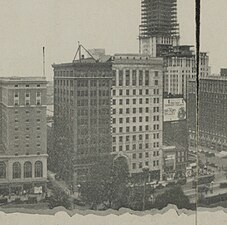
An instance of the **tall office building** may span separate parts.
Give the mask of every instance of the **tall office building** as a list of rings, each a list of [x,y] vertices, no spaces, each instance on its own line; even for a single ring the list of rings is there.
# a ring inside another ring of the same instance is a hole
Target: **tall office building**
[[[0,191],[7,193],[17,193],[25,190],[31,193],[35,191],[35,187],[40,188],[44,191],[47,180],[47,159],[46,114],[46,80],[42,78],[30,77],[11,77],[9,78],[0,78]]]
[[[103,56],[98,61],[91,58],[87,59],[76,60],[71,63],[53,65],[54,71],[54,129],[57,134],[61,131],[60,135],[68,135],[72,137],[71,141],[73,150],[74,166],[74,172],[77,176],[77,181],[81,180],[89,171],[90,167],[98,157],[104,157],[112,154],[116,157],[124,155],[126,157],[131,175],[137,174],[142,172],[144,167],[148,167],[152,176],[160,178],[162,163],[162,96],[163,63],[161,59],[153,58],[147,55],[135,54],[117,54],[112,57]]]
[[[196,57],[191,45],[180,45],[180,40],[179,25],[177,21],[177,0],[142,0],[142,8],[139,41],[139,52],[151,55],[153,57],[163,57],[164,63],[164,93],[167,94],[182,96],[186,99],[186,82],[196,77],[196,62],[195,64]],[[205,52],[200,52],[200,77],[205,77],[210,75],[209,60],[209,55]]]
[[[142,0],[141,7],[141,21],[139,38],[140,42],[140,53],[144,53],[149,54],[154,57],[158,57],[164,55],[170,51],[172,47],[178,45],[179,41],[179,25],[177,22],[177,0]]]
[[[126,156],[128,160],[130,173],[135,177],[140,173],[141,173],[144,167],[148,167],[152,178],[158,178],[161,176],[162,168],[162,118],[163,74],[163,64],[162,59],[157,58],[153,58],[148,55],[134,54],[115,54],[113,60],[113,67],[114,75],[112,93],[112,138],[113,152],[117,154],[122,154]]]
[[[190,48],[193,46],[182,45],[173,47],[174,51],[167,54],[164,58],[164,65],[165,69],[164,80],[164,93],[167,94],[182,96],[186,99],[187,86],[187,82],[191,80],[195,80],[196,76],[196,57],[193,50]],[[210,75],[209,58],[208,54],[204,52],[200,52],[200,58],[199,77],[206,77]]]
[[[196,124],[196,114],[197,116],[196,107],[196,92],[197,86],[195,81],[190,81],[188,87],[188,108],[187,106],[188,114],[188,123],[190,138],[190,143],[193,147],[196,143],[196,139],[198,136],[198,144],[209,148],[221,151],[222,150],[227,151],[227,121],[226,117],[227,111],[227,78],[224,76],[209,76],[211,77],[202,78],[200,79],[199,92],[199,103],[198,126],[199,130],[197,135]]]
[[[84,178],[89,171],[92,165],[96,162],[98,158],[110,155],[111,151],[111,96],[112,74],[112,64],[108,56],[98,62],[92,58],[88,59],[75,60],[71,63],[59,64],[53,64],[54,72],[54,133],[56,140],[60,140],[64,143],[64,137],[68,145],[70,145],[68,151],[64,154],[70,154],[73,161],[73,171],[75,182],[78,182]],[[59,146],[57,145],[54,149],[55,151],[59,151]],[[60,159],[59,164],[63,164],[68,162],[64,162]]]

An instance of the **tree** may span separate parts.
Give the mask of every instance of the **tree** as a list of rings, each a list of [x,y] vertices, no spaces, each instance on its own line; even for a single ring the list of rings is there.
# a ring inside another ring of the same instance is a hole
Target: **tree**
[[[60,188],[55,185],[52,185],[52,189],[51,187],[52,192],[52,196],[48,199],[50,209],[51,208],[58,207],[58,206],[62,206],[66,208],[66,209],[70,209],[71,207],[71,203],[68,195]]]
[[[184,194],[182,188],[179,186],[175,186],[167,190],[162,194],[157,196],[155,200],[154,207],[160,209],[164,208],[165,207],[169,204],[171,204],[176,205],[179,209],[186,208],[186,209],[190,208],[190,203],[188,197],[185,195]]]
[[[118,209],[122,207],[127,207],[128,205],[128,200],[129,190],[128,186],[129,180],[129,170],[127,160],[125,157],[121,156],[116,159],[113,162],[111,173],[111,177],[112,181],[110,182],[111,184],[111,190],[109,198],[110,203],[112,208]]]
[[[109,182],[108,184],[111,174],[111,168],[108,160],[98,160],[92,167],[88,176],[85,182],[81,183],[81,189],[80,187],[81,195],[83,200],[91,205],[93,209],[96,209],[99,204],[105,203],[108,199],[108,190]]]
[[[70,181],[70,183],[73,179],[73,174],[74,170],[73,165],[73,140],[72,123],[70,115],[70,112],[67,107],[66,108],[64,104],[62,104],[61,109],[58,113],[58,114],[54,116],[53,134],[52,139],[53,137],[53,148],[49,153],[48,161],[49,167],[53,172],[58,173],[59,176],[66,181]]]
[[[114,161],[111,159],[102,159],[98,160],[92,168],[90,174],[85,182],[81,184],[81,195],[84,201],[90,204],[93,209],[97,209],[97,206],[101,204],[105,205],[106,208],[111,208],[118,209],[122,207],[127,207],[128,203],[128,198],[127,200],[128,192],[128,180],[129,174],[127,162],[122,157]]]

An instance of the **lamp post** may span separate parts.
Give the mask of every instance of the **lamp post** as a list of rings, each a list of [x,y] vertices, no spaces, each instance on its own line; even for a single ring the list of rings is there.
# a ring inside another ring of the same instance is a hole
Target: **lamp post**
[[[145,203],[146,199],[145,201],[146,193],[146,187],[147,177],[149,180],[149,167],[147,166],[142,169],[143,171],[144,184],[143,193],[143,204],[142,208],[143,212],[145,209],[145,205],[146,201]]]

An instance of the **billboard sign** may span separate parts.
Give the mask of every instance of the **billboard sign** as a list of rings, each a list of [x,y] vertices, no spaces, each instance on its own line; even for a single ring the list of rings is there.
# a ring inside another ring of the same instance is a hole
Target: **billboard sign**
[[[175,121],[182,120],[186,119],[186,103],[184,99],[182,98],[165,98],[164,101],[164,122],[171,121]]]

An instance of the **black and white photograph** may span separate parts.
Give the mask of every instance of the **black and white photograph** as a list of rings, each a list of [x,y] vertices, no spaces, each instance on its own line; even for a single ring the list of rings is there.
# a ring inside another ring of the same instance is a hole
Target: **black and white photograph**
[[[227,0],[50,0],[0,0],[0,194],[0,212],[51,214],[62,211],[74,214],[79,211],[84,215],[103,215],[128,212],[133,215],[140,215],[156,213],[169,209],[180,210],[193,218],[189,224],[211,224],[202,213],[208,209],[211,219],[213,210],[227,208],[227,47]]]

